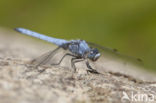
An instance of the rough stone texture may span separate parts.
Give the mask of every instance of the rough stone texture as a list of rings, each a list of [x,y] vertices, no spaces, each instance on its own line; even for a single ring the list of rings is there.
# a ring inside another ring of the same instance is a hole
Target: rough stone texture
[[[126,74],[123,69],[116,66],[115,70],[111,69],[113,71],[108,71],[104,69],[101,71],[99,70],[101,74],[95,74],[87,73],[83,66],[80,64],[78,65],[79,69],[77,73],[73,73],[72,69],[67,67],[61,66],[53,66],[45,65],[38,67],[40,68],[35,68],[31,65],[29,61],[33,58],[47,50],[55,47],[50,47],[50,45],[43,42],[34,41],[28,37],[21,36],[20,34],[16,34],[12,32],[9,32],[1,28],[0,33],[0,103],[148,103],[147,101],[134,102],[124,99],[126,100],[120,101],[123,96],[123,92],[127,93],[129,97],[132,95],[132,91],[135,94],[147,94],[149,100],[152,93],[155,96],[156,96],[156,88],[155,75],[146,72],[142,72],[142,70],[136,72],[132,67],[130,74]],[[101,61],[100,61],[101,69],[103,65]],[[156,103],[156,97],[155,97],[155,101],[149,103]],[[146,79],[141,79],[140,76],[144,78]],[[128,71],[126,67],[124,68]]]

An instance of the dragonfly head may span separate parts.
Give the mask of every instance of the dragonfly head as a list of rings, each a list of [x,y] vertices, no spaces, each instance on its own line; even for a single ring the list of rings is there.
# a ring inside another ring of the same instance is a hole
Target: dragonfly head
[[[92,61],[96,61],[100,56],[101,55],[98,50],[99,49],[94,48],[92,50],[91,48],[89,55],[88,53],[88,58],[92,60]]]

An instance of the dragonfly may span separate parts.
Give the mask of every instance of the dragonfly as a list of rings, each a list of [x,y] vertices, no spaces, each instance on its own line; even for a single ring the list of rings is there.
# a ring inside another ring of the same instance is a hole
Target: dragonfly
[[[60,65],[63,60],[66,56],[70,56],[71,58],[71,66],[74,70],[75,73],[76,71],[76,67],[75,65],[76,63],[85,61],[85,63],[88,69],[87,68],[87,72],[98,74],[100,73],[90,65],[90,61],[92,62],[96,62],[101,56],[102,52],[104,55],[104,53],[110,55],[109,59],[110,58],[112,58],[116,60],[113,56],[120,58],[120,57],[125,58],[132,59],[138,62],[139,60],[139,63],[143,61],[142,60],[138,58],[135,58],[128,56],[123,55],[119,53],[117,49],[113,49],[102,46],[94,43],[79,39],[77,40],[68,40],[51,37],[47,36],[43,34],[38,33],[24,28],[15,28],[15,30],[23,34],[37,38],[45,41],[49,42],[58,46],[57,48],[42,55],[38,58],[32,60],[32,62],[38,61],[37,62],[36,68],[37,67],[43,64],[44,64],[50,60],[56,54],[57,54],[60,49],[62,49],[70,52],[65,53],[61,58],[58,63],[52,64],[50,65]]]
[[[87,68],[87,72],[89,72],[99,74],[96,70],[92,68],[89,62],[89,60],[93,61],[94,62],[98,60],[101,55],[101,54],[97,48],[91,48],[85,40],[79,40],[81,39],[75,40],[68,40],[60,39],[52,37],[47,36],[30,30],[23,28],[15,28],[15,30],[23,34],[38,38],[54,44],[58,46],[57,48],[52,51],[51,50],[48,54],[47,52],[48,55],[44,55],[47,56],[37,64],[36,67],[40,66],[42,64],[47,61],[52,57],[53,57],[54,54],[58,52],[57,51],[61,48],[65,50],[69,50],[70,52],[65,54],[58,63],[54,64],[51,65],[59,65],[66,56],[70,56],[72,57],[71,60],[71,65],[74,70],[74,72],[76,72],[76,68],[75,63],[76,63],[80,62],[85,61],[85,63],[88,69]],[[36,59],[32,60],[35,61],[35,60]]]

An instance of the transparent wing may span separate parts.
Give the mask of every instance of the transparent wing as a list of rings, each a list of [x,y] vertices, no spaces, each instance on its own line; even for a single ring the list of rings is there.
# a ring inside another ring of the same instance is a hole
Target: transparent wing
[[[40,66],[38,65],[43,65],[50,61],[52,57],[53,58],[57,52],[62,48],[59,47],[54,50],[48,52],[36,58],[31,61],[31,64],[35,65],[35,67]]]
[[[96,69],[99,73],[101,73],[105,74],[107,72],[112,74],[116,76],[120,76],[133,80],[133,78],[141,80],[150,80],[151,78],[151,74],[144,70],[146,69],[144,68],[149,69],[145,67],[143,61],[141,59],[129,56],[124,55],[120,53],[115,49],[113,49],[101,46],[97,44],[88,42],[88,43],[91,47],[98,48],[100,51],[101,49],[102,56],[95,62],[90,61],[91,66]]]
[[[138,72],[139,73],[141,74],[140,70],[143,70],[144,66],[142,61],[139,59],[129,56],[124,55],[119,53],[117,49],[113,49],[105,47],[102,46],[94,43],[88,42],[88,43],[91,47],[98,48],[100,51],[101,49],[102,56],[97,60],[99,61],[93,62],[90,61],[90,62],[93,67],[94,68],[100,73],[106,73],[104,72],[124,74],[136,77]]]
[[[106,51],[116,53],[119,51],[116,49],[114,49],[102,46],[94,43],[90,42],[87,41],[88,44],[92,47],[98,48],[104,51]]]
[[[125,62],[129,62],[140,63],[138,64],[142,63],[141,64],[143,63],[141,59],[139,58],[137,58],[129,56],[119,53],[117,49],[114,49],[102,46],[91,42],[87,42],[91,47],[98,48],[101,52],[103,55],[102,56],[109,59],[115,59],[113,60],[119,59],[124,61]]]

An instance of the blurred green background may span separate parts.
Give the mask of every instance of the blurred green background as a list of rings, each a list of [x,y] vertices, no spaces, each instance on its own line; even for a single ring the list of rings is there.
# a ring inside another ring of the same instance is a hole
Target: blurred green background
[[[117,48],[122,54],[124,54],[135,57],[139,57],[143,60],[146,67],[151,70],[156,70],[156,0],[0,0],[0,26],[9,28],[22,27],[26,28],[55,37],[69,39],[75,39],[79,38],[94,42],[101,45],[113,48]]]

